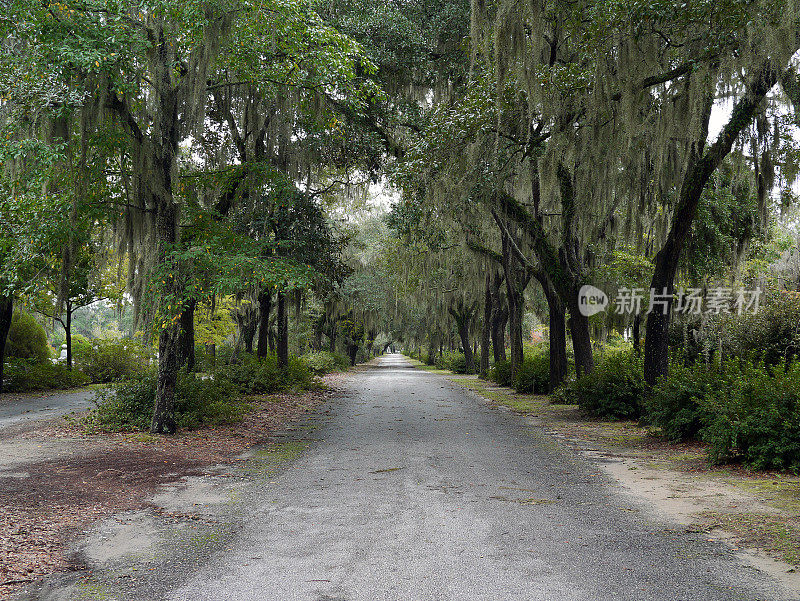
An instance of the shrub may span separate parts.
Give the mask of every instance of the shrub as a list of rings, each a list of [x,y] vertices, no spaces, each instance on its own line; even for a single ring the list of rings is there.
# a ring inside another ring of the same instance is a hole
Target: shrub
[[[80,345],[80,354],[75,353],[75,365],[88,376],[93,383],[109,383],[138,378],[148,369],[150,354],[147,348],[132,340],[94,340],[91,345]]]
[[[491,369],[489,373],[489,379],[501,386],[511,386],[511,362],[506,360],[504,361],[497,361]]]
[[[547,394],[549,387],[549,352],[538,350],[532,356],[526,357],[518,370],[514,384],[516,391],[520,393],[533,394]]]
[[[439,369],[445,369],[457,374],[467,374],[467,365],[464,353],[456,351],[452,351],[450,352],[442,352],[436,361],[436,367]]]
[[[726,376],[724,370],[719,370],[715,366],[709,367],[698,361],[693,367],[687,367],[677,364],[671,365],[668,378],[661,378],[654,388],[651,396],[644,399],[644,421],[659,427],[668,439],[674,441],[682,441],[697,438],[701,432],[713,419],[713,415],[703,400],[709,397],[714,391],[723,386]]]
[[[68,370],[63,364],[53,364],[48,361],[43,363],[38,362],[32,359],[13,359],[6,364],[4,370],[4,390],[8,391],[19,392],[38,390],[59,389],[70,388],[84,385],[89,382],[88,376],[77,370]]]
[[[309,389],[313,384],[311,372],[306,364],[301,359],[294,356],[289,358],[289,364],[286,370],[279,369],[276,355],[271,354],[264,358],[260,359],[250,354],[242,353],[237,363],[220,367],[215,371],[215,379],[223,379],[229,381],[241,392],[245,394],[266,394],[291,389]]]
[[[349,365],[349,361],[346,356],[328,351],[318,351],[305,354],[301,358],[313,373],[319,375],[336,371],[344,371],[348,369]]]
[[[644,379],[642,360],[632,352],[619,351],[602,356],[591,373],[583,375],[563,390],[561,400],[573,404],[577,404],[583,409],[596,416],[615,419],[631,419],[639,417],[641,413],[641,403],[647,389]]]
[[[33,316],[23,310],[14,310],[8,336],[6,350],[6,357],[10,358],[29,359],[41,363],[48,361],[50,357],[50,352],[44,328],[37,322]]]
[[[175,416],[178,427],[191,429],[206,425],[218,425],[240,421],[247,410],[247,405],[241,401],[236,389],[231,383],[208,378],[203,379],[181,371],[178,380],[175,395]],[[86,424],[89,428],[107,431],[144,431],[149,429],[152,418],[156,392],[156,370],[148,370],[139,380],[122,383],[98,392],[94,401],[96,406],[86,419]]]
[[[772,368],[737,359],[727,363],[725,368],[730,377],[729,384],[722,389],[718,389],[702,403],[713,416],[708,426],[702,430],[702,439],[709,443],[709,458],[712,463],[739,461],[752,468],[800,471],[800,364],[794,363],[786,371],[782,365]]]

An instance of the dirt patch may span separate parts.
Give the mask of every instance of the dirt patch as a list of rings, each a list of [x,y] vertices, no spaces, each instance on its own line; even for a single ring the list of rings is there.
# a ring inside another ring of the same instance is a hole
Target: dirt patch
[[[70,539],[96,521],[118,512],[139,510],[149,506],[151,497],[158,491],[203,473],[206,466],[230,463],[250,447],[269,440],[271,434],[283,428],[286,423],[324,402],[336,393],[336,385],[344,375],[337,374],[325,378],[328,389],[300,394],[284,394],[248,398],[253,410],[238,424],[182,432],[172,437],[156,436],[140,433],[85,434],[75,420],[61,420],[35,424],[0,440],[0,599],[9,598],[16,590],[55,571],[83,569],[81,565],[71,563],[67,549]]]

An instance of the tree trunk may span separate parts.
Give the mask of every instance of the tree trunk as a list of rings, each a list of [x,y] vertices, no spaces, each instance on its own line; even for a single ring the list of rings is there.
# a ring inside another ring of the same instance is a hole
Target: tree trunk
[[[506,307],[497,307],[493,313],[492,322],[492,344],[495,363],[507,360],[506,347],[505,348],[506,337],[505,333],[508,320],[508,311]],[[498,298],[497,302],[499,305],[500,301]]]
[[[512,298],[515,294],[509,294],[509,327],[510,345],[511,367],[512,381],[516,380],[516,375],[524,360],[524,356],[522,326],[522,310],[520,298]]]
[[[487,378],[488,374],[490,361],[489,348],[491,339],[492,317],[493,303],[491,283],[491,274],[487,272],[486,282],[484,304],[484,317],[482,327],[480,366],[479,374],[481,378]]]
[[[641,316],[638,312],[634,317],[632,332],[632,339],[633,349],[636,356],[640,355],[641,351],[640,338],[640,334]]]
[[[186,367],[187,371],[191,373],[195,371],[196,364],[194,319],[196,306],[196,300],[190,299],[180,316],[180,326],[181,330],[179,367]]]
[[[461,321],[458,326],[458,330],[466,361],[466,373],[473,373],[475,369],[474,361],[474,357],[470,343],[469,336],[469,317]]]
[[[335,324],[332,324],[329,333],[329,350],[332,354],[336,352],[336,345],[337,333]]]
[[[181,327],[178,321],[170,321],[159,333],[159,355],[156,398],[150,432],[172,434],[177,430],[174,415],[174,403],[179,367],[179,347]],[[170,201],[165,205],[159,206],[157,214],[157,232],[159,244],[159,262],[163,265],[167,259],[166,254],[168,246],[174,245],[177,239],[177,206]],[[161,166],[164,170],[163,179],[166,190],[171,190],[170,171],[171,163]],[[165,286],[177,296],[181,293],[177,288],[176,277],[167,276],[169,280]],[[176,270],[179,266],[172,266]]]
[[[755,70],[745,93],[734,106],[729,119],[714,143],[705,150],[709,121],[714,98],[709,95],[701,131],[699,148],[695,146],[691,148],[676,207],[665,243],[656,255],[651,288],[659,292],[666,290],[667,294],[674,294],[674,280],[683,246],[692,226],[703,191],[708,181],[731,150],[741,131],[750,125],[763,99],[777,82],[779,75],[777,68],[767,59]],[[672,302],[670,298],[666,312],[653,310],[648,314],[646,324],[644,371],[645,379],[650,386],[654,385],[659,377],[667,375],[669,366],[668,335]]]
[[[73,310],[71,301],[67,299],[65,304],[66,312],[64,330],[65,328],[65,334],[67,350],[66,362],[67,370],[71,371],[73,362],[72,353],[72,338],[71,331]]]
[[[278,366],[284,369],[288,367],[289,352],[288,343],[288,313],[286,305],[286,293],[282,290],[278,295],[277,320],[278,337],[277,344],[277,352]]]
[[[549,389],[551,393],[562,384],[567,377],[568,365],[566,350],[566,325],[565,308],[562,301],[548,279],[544,275],[539,279],[542,284],[548,305],[549,327]]]
[[[244,348],[247,353],[252,354],[253,350],[253,346],[257,325],[257,316],[254,311],[248,309],[243,317],[241,324],[242,330],[242,336],[244,343]]]
[[[429,338],[429,343],[428,362],[427,360],[428,365],[435,365],[436,361],[436,356],[437,346],[436,335],[431,334]]]
[[[13,315],[13,296],[9,295],[0,297],[0,392],[2,392],[3,387],[5,352]]]
[[[257,355],[260,359],[266,357],[269,351],[269,319],[271,311],[272,300],[271,293],[263,289],[259,294],[258,336],[257,347]]]
[[[570,296],[569,307],[570,313],[569,326],[572,339],[576,370],[576,375],[588,374],[592,371],[594,366],[589,324],[588,318],[580,313],[578,303],[578,291],[574,290]]]

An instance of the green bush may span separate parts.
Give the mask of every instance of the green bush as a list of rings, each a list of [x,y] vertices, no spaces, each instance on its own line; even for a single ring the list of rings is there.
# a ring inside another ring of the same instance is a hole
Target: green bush
[[[713,417],[707,427],[702,430],[702,437],[709,445],[709,458],[713,464],[740,461],[751,468],[786,470],[800,473],[800,364],[794,362],[786,371],[782,365],[771,368],[743,360],[729,361],[724,369],[731,376],[728,385],[721,389],[716,389],[710,397],[701,402]]]
[[[501,386],[511,386],[512,383],[511,378],[511,362],[506,360],[504,361],[497,361],[490,370],[489,375],[490,380]]]
[[[74,356],[75,365],[89,377],[93,383],[109,383],[140,378],[148,368],[150,360],[150,354],[148,349],[142,345],[132,340],[94,340],[89,344],[81,344]]]
[[[50,357],[50,352],[44,328],[37,322],[33,316],[23,310],[14,310],[7,341],[6,352],[6,358],[30,359],[40,363],[46,362]]]
[[[532,356],[526,357],[518,370],[514,384],[516,391],[520,393],[533,394],[547,394],[549,387],[549,352],[540,350],[537,350]]]
[[[313,386],[313,381],[311,371],[302,359],[294,356],[289,357],[289,364],[286,370],[279,369],[276,355],[271,354],[264,358],[260,359],[250,354],[242,353],[235,364],[221,366],[215,372],[215,379],[223,379],[229,381],[241,392],[245,394],[267,394],[292,389],[307,389]]]
[[[643,403],[644,421],[659,427],[667,438],[672,441],[683,441],[697,438],[701,432],[712,420],[713,416],[704,400],[725,384],[726,373],[715,366],[710,367],[698,361],[694,366],[686,367],[676,363],[671,366],[668,377],[660,379],[650,396],[645,398]]]
[[[449,352],[442,352],[436,360],[436,367],[439,369],[445,369],[457,374],[464,374],[468,373],[466,359],[464,353],[456,351]]]
[[[4,367],[4,391],[21,392],[38,390],[61,389],[83,386],[89,382],[88,376],[77,370],[68,370],[64,364],[53,364],[49,361],[42,363],[32,359],[12,359]]]
[[[336,371],[346,371],[349,366],[349,361],[346,356],[328,351],[318,351],[305,354],[300,357],[314,374],[319,375]]]
[[[641,404],[647,389],[644,379],[642,360],[632,352],[619,351],[601,356],[591,373],[583,375],[563,389],[559,397],[562,402],[579,405],[583,409],[595,416],[616,419],[634,419],[641,415]]]
[[[190,429],[206,425],[218,425],[240,421],[249,407],[242,402],[236,389],[230,382],[198,377],[181,371],[178,380],[175,395],[175,416],[178,427]],[[96,405],[85,421],[88,428],[105,431],[145,431],[149,429],[152,418],[156,392],[156,370],[149,370],[138,380],[119,384],[98,392],[94,401]]]

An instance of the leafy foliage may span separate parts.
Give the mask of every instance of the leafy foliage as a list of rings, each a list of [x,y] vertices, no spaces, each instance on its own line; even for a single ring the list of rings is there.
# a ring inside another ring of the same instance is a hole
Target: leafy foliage
[[[708,366],[698,361],[694,366],[686,367],[676,363],[671,366],[669,376],[660,380],[654,388],[652,394],[644,398],[644,420],[660,429],[670,441],[683,441],[697,438],[713,419],[713,413],[704,401],[718,390],[723,389],[727,379],[726,371],[718,369],[716,365]]]
[[[311,388],[314,384],[310,369],[301,358],[290,356],[287,370],[279,369],[276,355],[271,354],[263,359],[244,353],[236,363],[220,367],[214,374],[214,379],[228,381],[236,387],[242,394],[266,394],[289,390],[303,390]]]
[[[800,472],[800,364],[794,363],[787,370],[780,366],[771,368],[745,361],[737,361],[726,367],[731,376],[729,385],[713,391],[703,402],[704,407],[713,417],[702,432],[702,439],[709,443],[709,458],[714,463],[740,461],[746,465],[758,469],[774,469]]]
[[[592,372],[581,376],[574,382],[566,385],[558,397],[561,401],[570,404],[576,404],[591,414],[600,417],[616,419],[633,419],[640,416],[642,408],[642,401],[647,389],[644,379],[642,361],[631,351],[619,351],[602,356]]]
[[[77,368],[84,372],[91,382],[98,383],[109,383],[135,379],[143,376],[147,369],[151,358],[151,351],[136,341],[124,340],[94,340],[90,342],[81,342],[75,351],[75,364]]]
[[[338,353],[334,353],[327,351],[316,351],[301,356],[300,358],[308,367],[310,371],[317,375],[338,371],[344,371],[349,367],[350,363],[348,358]]]
[[[48,361],[50,353],[44,328],[37,322],[33,316],[23,310],[19,309],[14,311],[8,338],[6,351],[9,358],[17,358],[28,359],[42,363]]]
[[[549,353],[545,348],[525,358],[517,373],[516,379],[514,383],[514,387],[518,393],[533,394],[546,394],[549,389],[549,374],[550,366]]]
[[[4,390],[12,392],[21,392],[54,389],[63,389],[77,387],[87,384],[89,380],[82,372],[75,370],[68,370],[64,365],[27,359],[12,359],[6,364],[4,372]]]
[[[249,407],[241,400],[234,385],[224,380],[203,379],[191,374],[181,373],[176,390],[175,403],[175,415],[180,428],[195,428],[206,425],[218,425],[240,421]],[[95,407],[86,418],[85,425],[89,430],[114,431],[144,431],[150,428],[156,392],[156,373],[152,369],[139,379],[98,391],[95,400]]]

